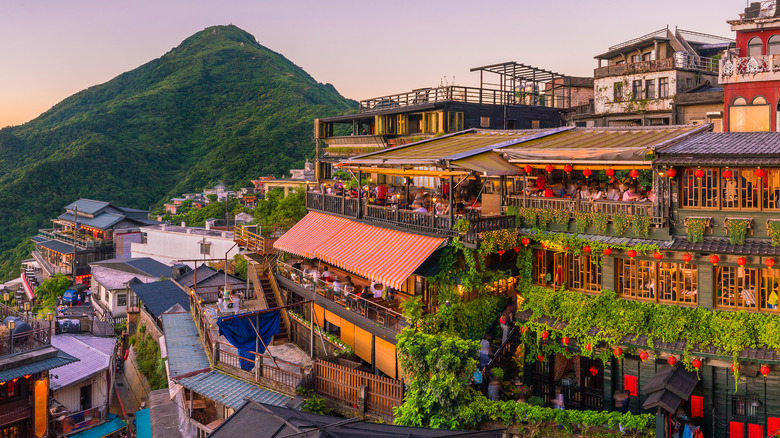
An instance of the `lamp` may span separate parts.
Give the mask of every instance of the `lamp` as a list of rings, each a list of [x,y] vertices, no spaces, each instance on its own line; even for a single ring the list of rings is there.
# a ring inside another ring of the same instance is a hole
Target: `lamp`
[[[29,312],[31,309],[31,303],[29,302],[24,302],[24,303],[23,307],[26,312]]]
[[[3,300],[6,302],[10,300],[10,294],[6,291],[3,295]]]
[[[8,321],[8,324],[7,324],[10,331],[11,331],[12,333],[15,328],[16,321],[12,319]]]
[[[50,312],[45,315],[46,321],[51,322],[52,322],[54,318],[54,314]]]

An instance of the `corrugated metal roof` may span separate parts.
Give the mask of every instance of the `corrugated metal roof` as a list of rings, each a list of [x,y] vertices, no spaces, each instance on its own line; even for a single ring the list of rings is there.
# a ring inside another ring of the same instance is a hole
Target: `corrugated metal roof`
[[[22,359],[22,356],[32,358],[36,356],[44,356],[37,360],[32,359],[23,365],[7,369],[0,371],[0,382],[6,381],[22,377],[26,375],[39,373],[45,371],[72,363],[76,362],[80,360],[66,353],[51,346],[46,346],[38,349],[3,357],[3,360],[12,360],[16,358]]]
[[[199,342],[198,331],[190,313],[170,313],[162,316],[170,377],[175,379],[179,376],[210,369],[210,364],[203,345]]]
[[[736,157],[753,157],[777,158],[780,153],[780,132],[708,132],[685,140],[676,144],[659,149],[658,153],[659,158],[666,157],[670,155],[685,156],[719,157],[725,158]]]
[[[72,210],[76,207],[78,207],[78,212],[91,215],[110,205],[110,203],[106,202],[87,199],[82,198],[70,204],[65,207],[66,210]]]
[[[64,255],[73,254],[73,246],[56,240],[47,240],[49,241],[37,242],[36,245],[37,245],[59,253]]]
[[[126,423],[114,414],[109,414],[106,422],[99,424],[99,425],[78,433],[69,436],[72,438],[101,438],[109,436],[113,433],[123,429],[127,427],[127,423]]]
[[[245,404],[245,397],[261,403],[276,406],[283,406],[293,399],[285,395],[270,390],[264,389],[224,373],[215,370],[208,373],[198,375],[179,380],[179,384],[203,396],[237,410]]]
[[[154,317],[158,317],[177,303],[181,305],[188,312],[190,308],[189,297],[176,283],[171,280],[161,281],[143,284],[132,284],[131,288]]]
[[[87,378],[106,369],[110,366],[111,358],[116,347],[116,339],[112,337],[99,337],[87,335],[77,335],[63,334],[52,337],[51,343],[55,347],[79,359],[77,362],[57,367],[50,382],[50,389],[56,390]]]

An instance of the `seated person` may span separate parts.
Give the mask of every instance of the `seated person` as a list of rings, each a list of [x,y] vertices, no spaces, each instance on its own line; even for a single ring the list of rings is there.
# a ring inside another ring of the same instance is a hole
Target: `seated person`
[[[362,291],[360,294],[360,298],[367,299],[369,299],[373,297],[373,295],[371,292],[369,287],[368,286],[364,286]]]
[[[428,213],[428,211],[423,205],[421,201],[414,201],[413,205],[412,203],[412,208],[414,212],[421,213]]]
[[[439,215],[444,215],[449,213],[449,204],[447,201],[443,201],[436,204],[436,213]]]
[[[382,298],[384,290],[384,288],[382,284],[378,284],[374,282],[372,282],[370,289],[370,290],[373,294],[374,299],[375,298]]]
[[[325,266],[322,273],[321,277],[324,281],[328,282],[332,281],[332,275],[330,272],[328,267],[326,266]]]
[[[395,301],[395,290],[392,288],[387,288],[387,293],[385,299],[388,301]]]
[[[454,198],[455,204],[455,213],[460,214],[462,214],[465,210],[465,206],[462,198],[458,197]]]
[[[350,276],[346,276],[345,278],[345,282],[343,286],[343,290],[348,293],[350,293],[354,292],[355,288],[355,286]]]
[[[554,193],[551,187],[549,185],[545,187],[545,188],[542,196],[546,198],[550,198],[554,197]]]
[[[343,284],[339,281],[337,277],[334,276],[333,279],[331,286],[333,290],[336,295],[341,295],[341,294],[343,290]]]
[[[569,182],[567,185],[566,191],[565,192],[565,196],[568,198],[573,198],[576,196],[577,192],[577,187],[573,182]]]
[[[320,272],[316,269],[312,268],[309,272],[309,276],[315,281],[319,280],[321,276]]]
[[[613,183],[609,185],[609,188],[606,194],[606,200],[611,201],[616,201],[620,200],[621,196],[621,194],[617,184]]]
[[[639,199],[639,195],[636,191],[635,185],[634,187],[633,185],[628,187],[626,192],[624,193],[623,194],[622,201],[627,202],[631,202],[635,201]]]
[[[599,200],[601,200],[604,198],[604,194],[596,187],[590,187],[589,190],[589,199],[591,202]]]

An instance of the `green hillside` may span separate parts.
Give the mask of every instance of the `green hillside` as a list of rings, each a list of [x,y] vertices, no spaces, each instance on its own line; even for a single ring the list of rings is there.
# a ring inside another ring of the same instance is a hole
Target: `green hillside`
[[[18,268],[19,259],[29,256],[29,237],[45,226],[70,202],[79,197],[111,201],[126,206],[145,209],[171,195],[203,188],[220,182],[230,186],[249,185],[249,178],[271,174],[279,176],[314,156],[313,118],[353,111],[357,104],[340,96],[332,85],[319,83],[285,57],[258,44],[253,36],[232,25],[211,27],[192,36],[163,56],[109,81],[73,95],[25,125],[0,129],[0,279]]]

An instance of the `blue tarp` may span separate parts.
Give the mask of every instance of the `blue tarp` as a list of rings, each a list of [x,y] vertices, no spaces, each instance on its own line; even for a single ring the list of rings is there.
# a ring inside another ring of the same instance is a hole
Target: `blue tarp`
[[[106,422],[82,432],[80,432],[70,436],[70,438],[102,438],[127,427],[126,423],[114,414],[109,414]]]
[[[225,336],[229,343],[237,348],[239,356],[246,359],[241,361],[241,368],[245,371],[251,371],[254,367],[254,352],[264,355],[265,349],[264,344],[268,345],[272,340],[272,336],[280,332],[280,315],[278,310],[272,312],[252,315],[247,313],[235,315],[229,319],[220,318],[217,322],[219,329],[219,334]],[[256,330],[260,335],[263,342],[257,341]]]
[[[136,411],[136,438],[152,438],[151,430],[150,417],[150,412],[148,408],[147,409]]]

